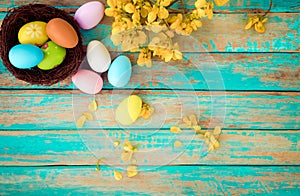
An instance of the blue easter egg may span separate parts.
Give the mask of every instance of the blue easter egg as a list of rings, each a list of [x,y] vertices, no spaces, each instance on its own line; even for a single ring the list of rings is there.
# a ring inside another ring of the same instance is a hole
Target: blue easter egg
[[[41,49],[38,47],[34,45],[30,44],[18,44],[10,49],[9,54],[9,60],[12,65],[18,68],[23,69],[27,69],[35,66],[41,62],[43,60],[44,56],[44,55]]]
[[[126,85],[129,81],[131,76],[132,70],[131,62],[130,61],[128,57],[122,55],[120,56],[119,56],[112,62],[108,71],[108,79],[109,83],[116,87],[122,87]]]

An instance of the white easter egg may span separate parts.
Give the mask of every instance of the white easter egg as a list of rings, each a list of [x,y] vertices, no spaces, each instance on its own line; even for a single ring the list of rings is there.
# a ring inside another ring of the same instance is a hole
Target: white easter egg
[[[95,71],[101,73],[107,71],[111,63],[111,58],[110,54],[106,48],[101,42],[97,40],[94,40],[90,42],[87,47],[87,60],[91,68]]]

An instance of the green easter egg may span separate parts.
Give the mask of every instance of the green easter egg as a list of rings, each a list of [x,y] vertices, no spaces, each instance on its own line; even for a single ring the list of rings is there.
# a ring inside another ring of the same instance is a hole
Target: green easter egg
[[[44,53],[44,59],[38,64],[38,68],[42,69],[43,70],[48,70],[52,69],[62,63],[66,55],[66,49],[56,44],[52,41],[48,41],[48,42],[41,47],[41,48]]]

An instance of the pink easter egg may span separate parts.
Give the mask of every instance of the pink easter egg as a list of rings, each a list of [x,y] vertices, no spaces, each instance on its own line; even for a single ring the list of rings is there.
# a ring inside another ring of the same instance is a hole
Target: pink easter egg
[[[81,28],[86,30],[90,29],[94,27],[100,22],[104,15],[104,6],[101,2],[97,1],[92,1],[84,4],[76,10],[75,15],[74,17],[77,22]]]
[[[76,87],[83,92],[89,94],[96,94],[100,92],[103,86],[103,80],[101,77],[101,76],[94,72],[89,70],[79,70],[76,74],[72,76],[72,80]]]

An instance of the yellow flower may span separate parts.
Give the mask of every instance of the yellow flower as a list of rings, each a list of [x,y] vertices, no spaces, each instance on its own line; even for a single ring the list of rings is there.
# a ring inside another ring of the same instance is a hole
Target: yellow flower
[[[257,31],[259,33],[264,33],[265,31],[264,23],[266,23],[268,19],[260,16],[259,15],[255,15],[255,16],[249,18],[247,23],[245,27],[245,30],[247,30],[254,26],[255,31]]]
[[[127,13],[134,13],[135,9],[136,10],[134,5],[131,3],[127,3],[129,4],[126,4],[124,8]]]
[[[143,66],[145,65],[147,67],[151,67],[152,65],[152,59],[151,61],[152,56],[151,51],[147,48],[142,48],[138,57],[137,63],[139,66]]]
[[[205,7],[205,12],[208,17],[208,19],[210,19],[211,20],[213,16],[213,10],[214,6],[212,2],[208,2],[206,8]]]
[[[204,7],[207,3],[206,0],[197,0],[194,5],[195,5],[196,8],[200,8]]]
[[[171,29],[175,29],[179,27],[181,23],[183,18],[182,14],[177,14],[177,16],[175,20],[170,26]]]
[[[149,13],[147,19],[148,22],[150,23],[154,22],[157,18],[158,17],[160,19],[165,19],[169,17],[169,13],[167,9],[164,7],[170,5],[171,1],[169,0],[158,0]]]

